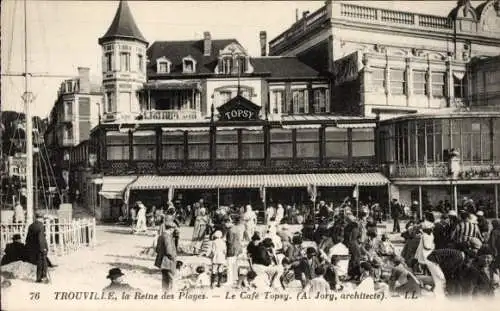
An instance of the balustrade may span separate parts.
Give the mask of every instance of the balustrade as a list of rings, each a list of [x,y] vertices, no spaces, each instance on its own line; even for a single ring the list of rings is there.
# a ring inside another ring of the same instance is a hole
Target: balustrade
[[[414,14],[405,12],[388,10],[381,10],[381,16],[380,18],[382,22],[397,23],[399,24],[412,25],[415,23],[415,16]]]
[[[376,20],[377,18],[377,9],[368,7],[361,6],[350,4],[342,3],[340,12],[342,16],[350,18],[369,20]]]

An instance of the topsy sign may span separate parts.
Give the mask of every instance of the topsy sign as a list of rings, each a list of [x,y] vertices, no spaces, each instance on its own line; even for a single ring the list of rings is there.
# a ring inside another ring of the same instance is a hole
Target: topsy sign
[[[220,120],[229,121],[239,121],[258,120],[261,107],[255,104],[249,100],[245,98],[240,95],[238,95],[221,106],[217,108],[220,116]]]

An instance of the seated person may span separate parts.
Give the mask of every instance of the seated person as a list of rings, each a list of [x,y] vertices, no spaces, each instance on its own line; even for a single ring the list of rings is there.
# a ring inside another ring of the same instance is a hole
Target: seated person
[[[343,287],[338,276],[338,271],[342,269],[339,266],[339,257],[335,255],[334,254],[331,258],[330,264],[327,267],[324,276],[325,279],[328,283],[330,287],[330,290],[342,290]]]
[[[336,271],[338,276],[341,280],[347,277],[348,266],[350,257],[349,250],[343,243],[343,236],[338,236],[335,241],[336,243],[330,250],[328,255],[331,259],[335,255],[338,260],[336,267]]]
[[[303,289],[312,279],[316,277],[315,271],[317,267],[322,266],[320,261],[317,255],[317,250],[313,247],[308,247],[306,251],[306,257],[300,261],[298,269],[300,273],[300,280],[302,284]]]
[[[389,280],[389,289],[393,292],[399,294],[414,293],[419,296],[421,292],[421,282],[407,267],[404,263],[404,260],[401,256],[395,255],[391,257],[393,266]]]
[[[386,233],[381,236],[381,240],[378,245],[377,253],[381,256],[392,256],[395,252],[394,246],[388,237]]]
[[[20,261],[25,261],[26,259],[26,248],[24,244],[25,243],[22,243],[21,235],[19,234],[14,234],[13,237],[13,242],[6,245],[5,252],[4,256],[3,256],[1,261],[1,265],[5,265],[13,262]]]
[[[265,238],[258,246],[255,254],[252,260],[252,269],[256,272],[258,276],[262,276],[267,275],[269,282],[269,286],[273,288],[274,281],[278,274],[280,269],[277,265],[277,261],[276,257],[274,253],[274,244],[270,238]]]
[[[330,285],[324,277],[325,272],[325,268],[321,266],[317,266],[319,267],[316,267],[314,272],[315,276],[306,286],[304,290],[305,292],[309,292],[310,294],[315,295],[318,293],[328,293],[330,290]]]
[[[109,270],[109,272],[107,278],[111,280],[111,282],[108,286],[103,289],[104,292],[114,291],[119,292],[133,291],[137,291],[138,290],[132,287],[128,284],[123,282],[123,277],[124,275],[119,268],[113,268]]]
[[[211,282],[209,273],[206,273],[205,268],[204,266],[198,266],[195,270],[196,273],[194,275],[194,280],[190,281],[190,288],[206,288],[210,287]]]
[[[259,290],[268,288],[269,286],[265,279],[265,276],[259,276],[255,271],[249,270],[251,271],[248,271],[245,277],[242,281],[240,287],[240,289],[245,290]]]

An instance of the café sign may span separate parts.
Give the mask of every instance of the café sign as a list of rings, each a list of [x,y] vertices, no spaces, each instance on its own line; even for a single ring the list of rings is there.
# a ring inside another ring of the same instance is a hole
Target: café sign
[[[258,120],[261,107],[255,104],[249,100],[240,95],[238,95],[221,106],[217,108],[219,112],[221,122],[222,121],[241,121]]]

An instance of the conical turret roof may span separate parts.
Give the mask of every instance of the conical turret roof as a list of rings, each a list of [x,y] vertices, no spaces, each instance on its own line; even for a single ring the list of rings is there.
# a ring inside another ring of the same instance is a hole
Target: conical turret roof
[[[127,1],[121,0],[113,20],[110,26],[104,36],[99,39],[99,44],[114,39],[122,39],[137,40],[143,42],[147,44],[148,43],[142,34],[135,22],[133,16],[129,7]]]

